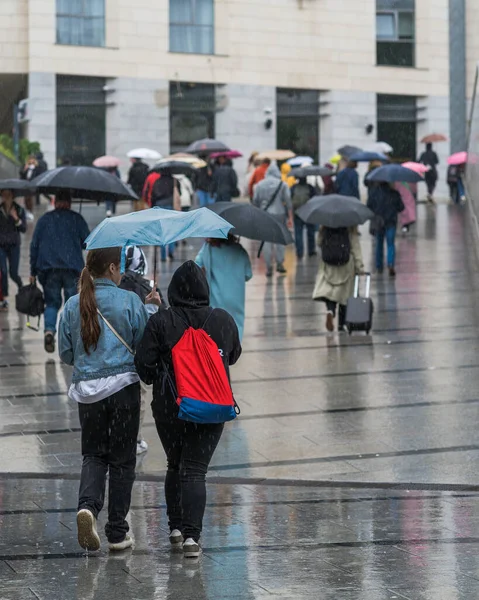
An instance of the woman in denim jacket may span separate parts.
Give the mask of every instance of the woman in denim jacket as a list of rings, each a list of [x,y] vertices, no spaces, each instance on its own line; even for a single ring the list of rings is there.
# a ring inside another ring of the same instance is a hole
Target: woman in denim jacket
[[[72,381],[68,396],[78,402],[81,428],[83,464],[81,474],[77,520],[79,544],[86,550],[97,551],[100,547],[100,540],[96,527],[96,520],[103,506],[107,473],[109,473],[109,494],[108,521],[105,528],[110,550],[122,550],[132,545],[126,518],[130,505],[132,488],[135,477],[136,447],[140,415],[140,386],[134,363],[134,352],[141,339],[149,316],[145,307],[137,295],[117,287],[121,280],[120,263],[121,252],[118,247],[90,251],[80,278],[79,293],[68,300],[61,317],[59,329],[59,349],[61,361],[74,367]],[[154,290],[147,298],[145,302],[159,305],[160,297]]]

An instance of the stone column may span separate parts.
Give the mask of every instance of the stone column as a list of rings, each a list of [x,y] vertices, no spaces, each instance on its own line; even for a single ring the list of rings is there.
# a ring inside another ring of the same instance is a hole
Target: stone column
[[[30,121],[28,122],[27,135],[29,140],[39,142],[46,161],[50,169],[56,167],[56,75],[52,73],[29,72],[28,89]]]

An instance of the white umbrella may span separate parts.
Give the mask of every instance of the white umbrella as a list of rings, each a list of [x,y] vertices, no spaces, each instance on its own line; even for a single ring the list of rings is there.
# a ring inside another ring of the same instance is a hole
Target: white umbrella
[[[162,155],[158,152],[154,150],[146,148],[139,148],[131,150],[127,153],[127,157],[131,158],[135,158],[147,160],[157,160],[161,159]]]
[[[374,152],[388,154],[393,152],[393,147],[389,144],[387,142],[379,141],[377,142],[376,142],[370,146],[368,146],[368,150]]]

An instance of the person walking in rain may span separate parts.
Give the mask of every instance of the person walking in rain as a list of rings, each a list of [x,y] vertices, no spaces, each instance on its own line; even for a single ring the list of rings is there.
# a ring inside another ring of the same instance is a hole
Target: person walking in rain
[[[132,487],[135,479],[136,449],[140,418],[140,386],[133,355],[142,337],[149,315],[140,298],[135,294],[118,288],[121,279],[120,264],[121,248],[94,249],[88,253],[86,265],[81,274],[79,293],[68,300],[61,316],[59,330],[59,351],[62,362],[73,366],[73,379],[67,396],[78,403],[81,432],[81,443],[83,460],[80,482],[77,519],[78,541],[84,550],[95,551],[100,550],[100,538],[97,531],[97,519],[104,503],[106,480],[109,473],[109,492],[108,519],[105,529],[110,551],[119,551],[130,547],[132,543],[126,518],[130,507]],[[152,291],[145,302],[160,305],[160,299],[157,291]]]
[[[349,161],[344,169],[338,171],[335,182],[335,190],[337,194],[353,197],[360,199],[359,182],[359,176],[357,170],[357,163],[353,161]]]
[[[334,332],[334,319],[339,305],[338,326],[338,331],[344,331],[347,301],[353,295],[355,275],[363,273],[364,266],[357,228],[340,228],[334,229],[322,227],[319,233],[318,242],[322,256],[313,293],[313,300],[325,302],[327,308],[326,329],[330,332]]]
[[[1,288],[0,311],[7,311],[9,307],[8,297],[9,293],[9,276],[16,284],[18,288],[22,287],[22,280],[19,275],[20,252],[21,242],[21,233],[26,233],[26,214],[24,209],[14,201],[14,191],[7,189],[2,189],[0,192],[2,201],[0,205],[0,272]]]
[[[398,216],[405,208],[404,204],[398,191],[393,188],[394,184],[383,182],[378,186],[373,188],[368,200],[367,207],[378,217],[378,221],[376,231],[376,267],[378,273],[382,273],[384,268],[384,242],[386,239],[387,247],[387,263],[390,277],[395,277],[396,273],[395,266],[395,259],[396,253],[395,244],[395,240],[398,221]]]
[[[253,199],[255,189],[258,184],[265,179],[268,170],[271,164],[271,160],[268,158],[264,158],[260,163],[254,170],[250,178],[248,186],[248,190],[250,198]]]
[[[176,386],[165,385],[165,375],[171,381],[175,381],[172,354],[172,350],[188,328],[203,329],[217,345],[225,368],[229,373],[229,366],[235,364],[241,354],[241,346],[237,328],[233,318],[225,310],[211,308],[209,288],[205,273],[192,261],[186,261],[174,274],[168,290],[169,309],[160,307],[158,313],[152,316],[147,324],[143,338],[137,350],[135,361],[140,376],[146,384],[154,383],[152,409],[158,433],[167,458],[167,470],[165,482],[165,492],[171,544],[177,546],[182,545],[185,558],[198,557],[201,550],[199,545],[206,503],[206,489],[205,480],[209,464],[221,437],[224,427],[223,423],[205,424],[178,419],[179,409],[177,402]]]
[[[235,320],[239,333],[240,340],[242,340],[244,327],[245,313],[245,299],[246,283],[253,277],[250,259],[246,251],[234,235],[229,234],[227,239],[207,239],[194,261],[205,271],[210,289],[210,305],[215,308],[221,308],[227,311]]]
[[[218,163],[213,173],[212,190],[216,202],[231,201],[233,197],[237,197],[237,192],[238,180],[236,172],[232,166],[225,157],[222,156],[218,158]]]
[[[302,259],[304,255],[304,230],[306,227],[307,237],[308,255],[311,257],[316,255],[316,242],[315,238],[317,229],[316,225],[310,224],[306,224],[296,213],[296,211],[309,201],[315,194],[314,187],[307,183],[307,178],[300,178],[296,184],[291,189],[291,195],[293,208],[295,212],[294,216],[294,222],[295,242],[297,258]]]
[[[44,348],[49,353],[53,353],[55,349],[55,339],[58,313],[62,305],[62,291],[65,303],[76,293],[79,276],[84,266],[83,253],[83,245],[89,234],[89,227],[81,214],[71,210],[71,197],[68,191],[61,191],[56,196],[54,210],[46,213],[39,219],[34,232],[30,247],[30,280],[33,284],[37,277],[43,289],[46,304],[44,318]]]
[[[276,163],[271,163],[266,173],[266,177],[256,185],[253,198],[253,202],[256,206],[269,213],[281,222],[291,227],[293,220],[291,194],[288,185],[282,181],[280,171]],[[273,274],[273,252],[276,251],[276,269],[279,274],[285,274],[286,270],[284,266],[285,247],[281,245],[277,245],[267,242],[264,246],[263,252],[267,268],[266,276],[270,278]]]
[[[419,159],[419,162],[431,168],[424,174],[428,192],[427,201],[434,204],[434,193],[438,177],[437,167],[439,163],[439,159],[436,153],[433,149],[432,143],[427,143],[425,152],[422,153]]]
[[[141,198],[143,189],[148,173],[149,169],[148,165],[139,158],[130,158],[131,166],[128,175],[128,180],[127,182],[131,187],[140,200],[134,200],[134,210],[136,211],[144,209],[145,205]]]

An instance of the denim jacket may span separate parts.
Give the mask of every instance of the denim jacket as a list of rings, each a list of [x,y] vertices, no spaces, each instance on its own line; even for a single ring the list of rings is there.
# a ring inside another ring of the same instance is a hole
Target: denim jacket
[[[91,348],[89,355],[85,352],[81,336],[80,325],[79,294],[69,299],[65,305],[60,321],[59,330],[59,351],[61,360],[65,363],[74,367],[72,382],[91,380],[129,372],[136,372],[134,364],[134,357],[105,324],[102,319],[98,316],[101,332],[96,351]],[[135,350],[142,338],[149,316],[148,312],[138,296],[134,293],[120,289],[111,280],[99,278],[95,280],[96,299],[99,310],[131,348]]]

